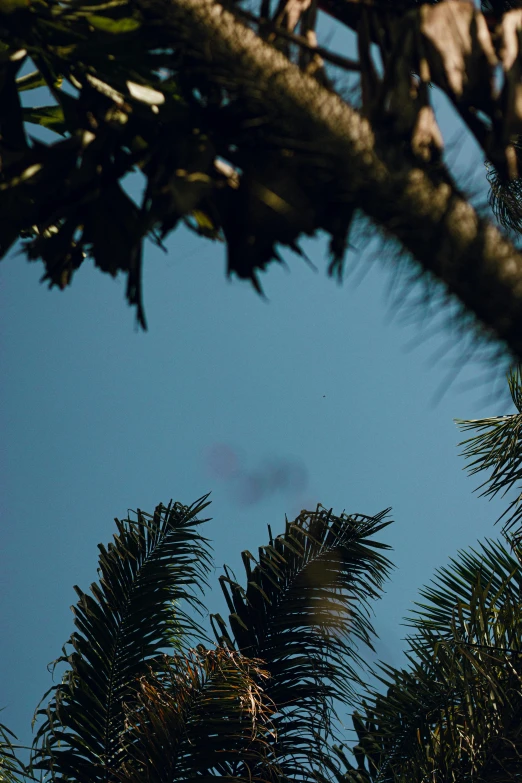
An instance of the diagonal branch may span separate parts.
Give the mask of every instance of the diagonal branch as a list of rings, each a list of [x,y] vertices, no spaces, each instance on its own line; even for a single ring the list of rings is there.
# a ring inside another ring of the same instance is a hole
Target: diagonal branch
[[[486,329],[504,341],[514,356],[522,359],[522,256],[491,222],[480,217],[459,191],[444,167],[423,168],[395,144],[387,144],[360,114],[300,70],[236,19],[234,15],[210,0],[137,0],[137,4],[149,22],[161,24],[168,33],[170,43],[180,52],[184,66],[197,69],[206,79],[223,87],[240,103],[243,113],[250,113],[253,118],[266,118],[272,137],[281,137],[286,147],[293,145],[311,151],[308,195],[313,204],[317,153],[321,154],[320,177],[330,176],[330,202],[337,210],[345,208],[347,215],[355,207],[360,208],[390,236],[396,238],[423,268],[443,282],[448,292],[455,295]]]

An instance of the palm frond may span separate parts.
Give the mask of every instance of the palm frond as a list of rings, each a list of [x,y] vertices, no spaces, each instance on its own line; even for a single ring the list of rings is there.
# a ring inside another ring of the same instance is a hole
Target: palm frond
[[[186,602],[188,609],[199,609],[201,604],[195,592],[204,583],[209,567],[209,551],[207,543],[196,528],[203,522],[196,517],[208,504],[205,497],[188,507],[178,504],[157,507],[152,516],[138,510],[136,519],[116,520],[118,531],[107,548],[100,545],[99,571],[100,581],[91,586],[91,596],[76,588],[80,601],[73,609],[76,628],[57,663],[64,663],[67,667],[61,683],[52,689],[52,697],[47,707],[37,712],[44,719],[36,735],[33,768],[50,772],[53,781],[113,781],[124,760],[125,734],[124,703],[133,700],[138,679],[163,663],[162,651],[171,645],[172,633],[189,637],[200,630],[179,601]]]
[[[490,184],[489,203],[498,222],[505,228],[517,234],[522,233],[522,178],[518,177],[513,180],[503,176],[493,164],[486,162],[488,184]],[[522,139],[519,135],[513,145],[519,170],[522,162]]]
[[[478,611],[483,611],[484,607],[475,606],[474,602],[477,598],[477,591],[482,591],[483,601],[497,599],[496,611],[499,612],[502,605],[512,606],[522,594],[522,568],[516,555],[520,549],[509,552],[501,542],[487,540],[477,548],[459,551],[457,558],[451,558],[449,566],[438,569],[431,584],[419,591],[424,602],[417,602],[407,625],[415,629],[427,629],[444,637],[452,637],[455,632],[454,624],[457,610],[464,623],[477,623]]]
[[[510,531],[518,525],[514,532],[515,537],[521,532],[522,516],[522,367],[519,366],[510,373],[508,380],[511,396],[518,413],[504,416],[473,420],[455,420],[462,432],[472,430],[478,433],[458,444],[465,447],[462,453],[468,463],[467,468],[470,475],[489,470],[491,475],[478,487],[482,496],[492,497],[501,492],[503,497],[517,483],[517,495],[497,522],[507,517],[502,531]]]
[[[389,547],[369,539],[388,524],[385,511],[375,517],[336,515],[318,505],[316,512],[304,512],[293,522],[287,522],[285,532],[260,549],[257,562],[249,552],[243,553],[247,582],[246,590],[227,572],[220,580],[230,611],[231,636],[220,616],[213,618],[219,639],[232,647],[233,642],[244,655],[263,660],[271,676],[266,686],[267,693],[279,710],[273,721],[277,731],[276,752],[285,775],[290,779],[307,779],[321,773],[325,763],[326,743],[332,737],[335,699],[350,704],[355,696],[354,685],[359,684],[357,642],[371,648],[373,631],[369,615],[369,601],[379,596],[382,584],[390,568],[389,560],[379,551]]]
[[[354,723],[360,741],[354,750],[358,763],[357,769],[346,765],[346,781],[412,782],[455,783],[466,780],[502,783],[520,780],[522,765],[522,618],[521,594],[522,586],[521,550],[516,548],[514,557],[500,543],[486,542],[478,552],[462,553],[450,568],[440,570],[433,585],[422,590],[424,600],[408,623],[414,632],[409,638],[409,667],[401,670],[383,664],[378,675],[386,690],[385,695],[375,690],[369,693],[364,719],[356,715]]]
[[[127,783],[181,783],[188,780],[212,781],[218,776],[220,780],[251,783],[278,779],[278,767],[270,749],[274,731],[271,720],[275,707],[266,696],[262,686],[269,676],[261,663],[221,647],[208,651],[201,646],[184,654],[166,659],[162,674],[142,677],[138,698],[126,718],[128,732],[127,759],[121,779]]]
[[[0,779],[1,783],[22,783],[23,780],[29,780],[29,774],[24,764],[19,758],[17,754],[17,746],[14,745],[12,740],[17,738],[5,725],[0,723]]]

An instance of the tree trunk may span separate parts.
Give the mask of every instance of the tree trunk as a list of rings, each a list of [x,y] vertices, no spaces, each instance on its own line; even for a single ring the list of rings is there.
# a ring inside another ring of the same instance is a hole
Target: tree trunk
[[[396,144],[378,141],[368,121],[339,98],[303,72],[221,6],[209,0],[136,0],[149,22],[156,21],[167,29],[170,45],[180,52],[188,67],[201,69],[205,78],[229,90],[253,118],[261,118],[272,137],[320,154],[327,163],[333,178],[336,198],[360,208],[388,235],[396,238],[426,272],[435,274],[487,330],[505,342],[515,357],[522,361],[522,256],[491,222],[479,216],[458,190],[444,166],[424,168]]]

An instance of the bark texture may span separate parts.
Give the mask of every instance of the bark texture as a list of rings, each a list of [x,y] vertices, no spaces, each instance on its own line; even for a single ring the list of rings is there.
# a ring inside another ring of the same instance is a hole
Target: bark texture
[[[227,10],[211,0],[138,0],[138,5],[150,22],[156,21],[168,30],[169,39],[192,69],[200,70],[206,79],[225,87],[251,117],[263,123],[271,138],[321,156],[321,172],[331,181],[335,202],[360,208],[388,234],[396,238],[423,268],[440,279],[485,328],[504,341],[516,359],[522,360],[522,256],[491,222],[480,217],[462,195],[443,166],[424,168],[411,156],[406,145],[400,146],[377,136],[368,121],[336,95],[302,72],[283,55],[265,42]],[[311,170],[309,190],[313,192],[313,174]]]

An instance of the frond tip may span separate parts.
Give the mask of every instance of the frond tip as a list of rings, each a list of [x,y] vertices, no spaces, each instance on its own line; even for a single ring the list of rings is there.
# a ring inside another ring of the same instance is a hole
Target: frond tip
[[[473,420],[455,420],[462,432],[471,430],[478,433],[458,444],[464,447],[462,454],[467,461],[467,468],[470,475],[489,470],[490,475],[478,488],[483,496],[492,497],[501,492],[503,496],[517,484],[517,495],[497,522],[507,517],[504,523],[503,532],[512,531],[516,538],[522,531],[522,365],[512,370],[508,377],[508,383],[512,400],[518,412],[510,415]]]

